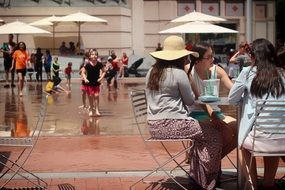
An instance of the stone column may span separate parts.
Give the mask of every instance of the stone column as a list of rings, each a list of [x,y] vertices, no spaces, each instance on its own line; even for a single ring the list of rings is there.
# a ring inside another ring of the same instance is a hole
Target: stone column
[[[251,42],[252,42],[253,31],[252,27],[253,23],[253,18],[252,14],[253,8],[252,4],[253,4],[252,0],[247,0],[246,3],[246,41],[250,43]]]
[[[144,1],[142,0],[134,0],[132,1],[131,1],[132,17],[132,46],[133,52],[136,56],[137,55],[143,56],[144,54]]]

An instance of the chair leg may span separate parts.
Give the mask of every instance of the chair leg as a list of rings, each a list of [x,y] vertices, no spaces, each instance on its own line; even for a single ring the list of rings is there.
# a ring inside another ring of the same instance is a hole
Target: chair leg
[[[182,188],[185,189],[187,189],[180,183],[171,175],[171,172],[168,172],[163,168],[164,166],[172,161],[174,161],[180,169],[181,168],[189,177],[189,172],[186,171],[176,160],[176,158],[180,157],[183,154],[190,151],[190,150],[193,146],[193,142],[191,146],[189,146],[185,145],[183,141],[182,144],[182,145],[184,149],[175,155],[173,155],[169,152],[167,148],[163,142],[160,142],[161,144],[164,148],[167,153],[170,157],[170,159],[161,165],[159,161],[158,161],[151,150],[152,149],[149,149],[151,154],[153,158],[159,166],[157,170],[161,169],[165,174],[169,177],[178,185]]]
[[[226,179],[220,180],[220,183],[229,182],[230,181],[237,180],[238,179],[238,175],[236,174],[227,174],[227,176],[231,177]],[[236,170],[237,172],[237,167],[233,162],[228,156],[228,154],[226,157],[232,165]]]
[[[176,166],[172,169],[170,171],[171,174],[176,168],[180,168],[184,171],[185,171],[185,174],[186,172],[188,176],[189,175],[187,171],[186,171],[184,170],[184,166],[188,166],[189,164],[182,165],[184,162],[185,164],[186,159],[185,157],[185,159],[178,163],[177,162],[177,166]]]
[[[250,156],[249,166],[246,168],[248,176],[248,181],[247,179],[244,187],[244,190],[248,189],[247,188],[247,185],[250,185],[250,189],[253,190],[254,190],[253,182],[252,178],[250,174],[252,168],[253,158],[252,153]]]
[[[237,168],[236,163],[235,165],[231,159],[230,159],[228,155],[226,156],[229,161],[233,167],[237,170]]]
[[[151,175],[155,172],[161,170],[170,178],[179,186],[183,189],[186,190],[188,189],[186,188],[180,183],[167,171],[163,168],[166,165],[173,161],[173,159],[175,159],[179,157],[183,154],[188,151],[192,148],[192,146],[190,147],[185,149],[181,151],[168,160],[161,164],[160,163],[155,157],[152,151],[149,149],[150,152],[152,157],[154,160],[158,165],[158,167],[154,169],[145,176],[141,178],[129,187],[131,188],[129,189],[133,189],[133,187],[141,181],[142,181],[146,178]]]
[[[43,180],[39,178],[39,177],[27,170],[22,166],[11,160],[7,158],[6,158],[8,162],[12,163],[12,166],[8,166],[4,163],[0,161],[0,164],[7,168],[7,171],[5,173],[7,174],[8,171],[12,171],[13,173],[8,180],[6,180],[4,184],[1,185],[1,189],[7,185],[16,175],[18,175],[22,177],[34,185],[41,188],[45,188],[47,187],[47,183]],[[37,183],[36,183],[30,179],[26,176],[18,172],[21,170],[25,172],[34,177],[37,181]],[[42,187],[41,183],[45,184]],[[15,168],[17,169],[12,169]]]
[[[181,162],[179,164],[177,160],[173,158],[173,156],[169,151],[166,146],[163,142],[160,142],[163,147],[167,153],[170,157],[175,162],[177,166],[173,169],[171,170],[172,172],[175,168],[179,167],[181,169],[189,176],[189,172],[188,172],[182,167],[182,163],[184,163],[185,159]],[[190,150],[193,146],[194,145],[190,146],[186,145],[182,142],[182,147],[183,145],[184,149],[188,148]],[[186,151],[186,154],[190,152],[188,151]]]

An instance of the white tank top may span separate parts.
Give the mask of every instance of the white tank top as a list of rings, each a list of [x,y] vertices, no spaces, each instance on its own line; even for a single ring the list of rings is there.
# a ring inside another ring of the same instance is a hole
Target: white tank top
[[[196,66],[194,66],[191,72],[193,79],[198,90],[201,95],[203,91],[203,81],[199,76],[194,67]],[[197,104],[195,104],[190,107],[189,108],[190,111],[197,111],[201,112],[205,111]],[[217,79],[217,74],[216,67],[218,66],[214,65],[213,66],[212,71],[209,79]],[[220,111],[221,109],[217,106],[211,106],[214,111]]]

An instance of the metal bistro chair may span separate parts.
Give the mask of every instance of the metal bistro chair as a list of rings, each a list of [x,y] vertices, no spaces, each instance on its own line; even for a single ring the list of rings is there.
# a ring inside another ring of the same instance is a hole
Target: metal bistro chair
[[[15,147],[22,148],[21,152],[18,154],[17,158],[13,159],[10,158],[1,153],[0,154],[0,159],[1,157],[0,163],[4,168],[0,175],[0,179],[3,179],[3,184],[0,184],[0,189],[4,188],[10,181],[18,175],[28,181],[34,185],[38,188],[43,189],[47,189],[47,183],[31,172],[25,169],[24,165],[30,156],[35,147],[36,144],[39,138],[40,133],[42,128],[46,113],[47,101],[47,96],[42,95],[41,104],[38,117],[36,122],[35,127],[31,135],[26,137],[0,137],[0,146],[9,148]]]
[[[283,100],[258,100],[256,103],[256,110],[255,119],[253,127],[253,138],[251,156],[250,161],[249,168],[251,168],[253,160],[254,157],[275,156],[279,157],[280,156],[285,156],[285,152],[266,152],[259,150],[257,150],[255,145],[256,131],[270,132],[270,133],[274,132],[282,134],[285,138],[285,101]],[[253,189],[252,182],[252,178],[251,180],[249,175],[249,180],[245,183],[244,189],[246,189],[248,184],[249,186],[250,184],[251,189]],[[284,132],[280,133],[280,131]],[[280,145],[283,146],[285,145]]]
[[[153,170],[130,186],[130,190],[131,189],[140,182],[146,182],[145,179],[150,176],[156,172],[161,171],[165,173],[175,183],[183,189],[188,189],[176,180],[171,170],[167,170],[163,167],[171,163],[175,163],[178,168],[185,172],[188,177],[189,173],[183,168],[182,164],[185,160],[179,162],[177,159],[181,156],[185,157],[185,153],[189,151],[193,146],[194,142],[190,139],[156,139],[151,137],[148,132],[147,125],[147,102],[146,97],[145,90],[135,90],[130,92],[130,96],[132,104],[135,121],[137,127],[146,147],[153,159],[159,167],[154,168]],[[152,146],[155,143],[160,143],[166,152],[169,157],[170,158],[162,163],[156,157],[153,150]],[[167,143],[182,143],[181,150],[174,153],[168,150]],[[152,183],[163,183],[160,179],[155,182],[149,182]]]

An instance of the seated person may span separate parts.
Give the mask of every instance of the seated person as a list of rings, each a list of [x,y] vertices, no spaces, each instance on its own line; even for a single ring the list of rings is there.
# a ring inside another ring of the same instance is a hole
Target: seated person
[[[161,47],[161,43],[158,43],[155,51],[159,51],[163,50],[162,45]]]
[[[230,58],[229,63],[229,76],[232,78],[236,78],[239,74],[241,70],[245,67],[249,66],[251,63],[250,52],[248,51],[249,45],[246,43],[241,43],[239,46],[239,50]]]
[[[120,72],[119,76],[123,78],[125,76],[125,72],[128,68],[128,60],[129,60],[127,55],[124,51],[123,54],[121,58],[120,71],[118,72]]]
[[[68,49],[66,46],[66,42],[65,44],[64,40],[59,48],[59,51],[60,55],[67,55],[69,50]]]
[[[257,171],[255,158],[253,161],[252,168],[249,168],[251,153],[248,151],[252,149],[252,129],[255,116],[255,106],[256,100],[285,100],[285,88],[284,84],[285,78],[285,62],[279,63],[274,46],[266,39],[255,39],[252,44],[252,56],[253,64],[250,66],[243,69],[237,79],[229,93],[229,101],[233,103],[238,103],[242,101],[243,105],[238,137],[238,144],[242,154],[241,164],[243,172],[245,172],[247,177],[249,172],[252,183],[254,189],[258,189],[257,182]],[[258,137],[255,142],[256,150],[261,148],[268,151],[273,152],[285,151],[285,146],[279,146],[285,144],[284,131],[280,131],[280,133],[271,133],[271,134],[258,131]],[[274,180],[279,161],[279,157],[263,157],[264,165],[264,172],[263,189],[276,189],[274,182]],[[283,135],[279,134],[283,132]]]
[[[203,80],[212,79],[220,79],[220,81],[228,90],[232,88],[233,83],[229,78],[226,72],[220,67],[214,64],[214,59],[212,47],[206,43],[198,43],[193,46],[191,50],[199,53],[199,57],[190,56],[191,60],[191,64],[187,64],[185,67],[186,72],[193,78],[193,82],[198,89],[193,89],[197,98],[202,95],[204,86]],[[217,115],[219,119],[220,119],[226,123],[226,125],[223,125],[222,130],[224,146],[223,150],[222,157],[226,156],[229,153],[237,146],[237,128],[236,119],[232,117],[224,115],[221,110],[218,106],[206,106],[210,109]],[[210,118],[208,113],[198,105],[194,104],[193,106],[189,107],[190,111],[191,111],[190,116],[200,121],[209,120]]]
[[[147,122],[150,133],[152,137],[160,139],[175,138],[190,138],[195,141],[194,145],[190,152],[190,181],[195,182],[201,188],[211,190],[215,189],[219,173],[223,146],[220,122],[214,114],[209,112],[211,120],[200,122],[193,118],[188,116],[188,112],[185,106],[191,106],[194,102],[193,92],[187,75],[183,68],[188,59],[188,55],[192,54],[193,56],[198,57],[198,53],[186,50],[184,41],[181,37],[175,36],[168,36],[164,42],[164,50],[150,53],[156,60],[156,62],[147,73],[146,80],[146,94],[148,105]]]
[[[70,55],[75,55],[75,52],[76,48],[74,44],[74,42],[69,42],[69,46],[68,51]]]

